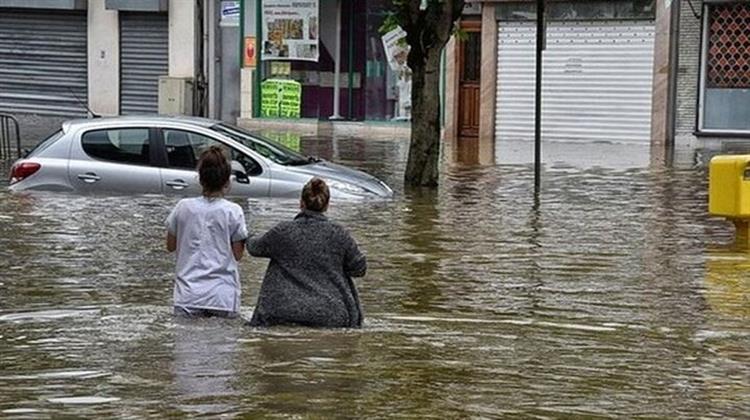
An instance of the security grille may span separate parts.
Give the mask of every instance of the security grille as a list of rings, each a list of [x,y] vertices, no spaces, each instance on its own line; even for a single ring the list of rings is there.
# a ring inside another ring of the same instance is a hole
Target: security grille
[[[158,78],[168,74],[168,14],[154,13],[134,13],[121,12],[120,17],[121,65],[120,114],[149,114],[158,112]]]
[[[750,5],[741,3],[729,3],[727,4],[718,4],[710,6],[709,27],[709,43],[706,66],[707,74],[707,88],[750,88]]]
[[[0,15],[0,111],[11,113],[26,113],[41,115],[71,117],[86,116],[87,112],[83,104],[87,102],[87,31],[86,13],[77,12],[55,11],[1,10]]]

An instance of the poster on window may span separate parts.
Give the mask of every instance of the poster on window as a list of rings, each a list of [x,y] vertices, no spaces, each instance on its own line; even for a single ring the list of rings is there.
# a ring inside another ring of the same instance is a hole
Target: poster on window
[[[319,55],[319,15],[318,0],[264,0],[263,5],[263,33],[262,60],[285,60],[318,61]]]
[[[397,78],[396,85],[396,92],[397,100],[394,111],[394,120],[410,120],[411,116],[411,72],[408,66],[407,61],[408,54],[410,49],[406,42],[406,33],[402,28],[398,27],[382,35],[382,40],[384,49],[390,68]]]

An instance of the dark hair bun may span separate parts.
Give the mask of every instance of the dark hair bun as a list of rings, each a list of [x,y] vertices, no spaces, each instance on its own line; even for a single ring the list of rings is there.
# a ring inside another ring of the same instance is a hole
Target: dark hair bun
[[[323,212],[327,210],[330,198],[330,192],[328,187],[324,180],[315,176],[304,186],[301,198],[306,210],[307,209],[312,211]]]

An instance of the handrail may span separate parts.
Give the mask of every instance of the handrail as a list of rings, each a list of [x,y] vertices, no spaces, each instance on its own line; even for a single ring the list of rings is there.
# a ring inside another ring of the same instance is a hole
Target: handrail
[[[9,114],[0,113],[0,159],[9,159],[13,158],[13,146],[12,142],[13,140],[12,135],[15,135],[15,157],[21,157],[21,141],[19,124],[17,119],[13,116]]]

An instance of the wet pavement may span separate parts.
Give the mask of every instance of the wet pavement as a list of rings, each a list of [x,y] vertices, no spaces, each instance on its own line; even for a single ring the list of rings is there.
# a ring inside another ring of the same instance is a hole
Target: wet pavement
[[[291,328],[253,330],[234,320],[176,321],[170,311],[173,259],[163,251],[163,220],[178,199],[158,196],[98,197],[57,194],[12,195],[0,190],[0,417],[163,417],[167,416],[430,417],[569,417],[744,418],[750,408],[750,254],[732,247],[732,225],[707,215],[707,176],[704,168],[675,169],[650,165],[647,151],[623,145],[546,146],[542,194],[535,204],[529,144],[512,145],[497,166],[460,165],[447,168],[439,191],[403,191],[400,180],[407,152],[404,141],[300,139],[302,150],[371,172],[395,187],[398,197],[388,202],[332,203],[331,216],[348,227],[369,256],[369,274],[358,283],[367,321],[361,331],[338,331]],[[294,215],[294,202],[242,201],[251,230],[258,232]],[[243,314],[249,318],[266,261],[248,258],[242,260]]]

